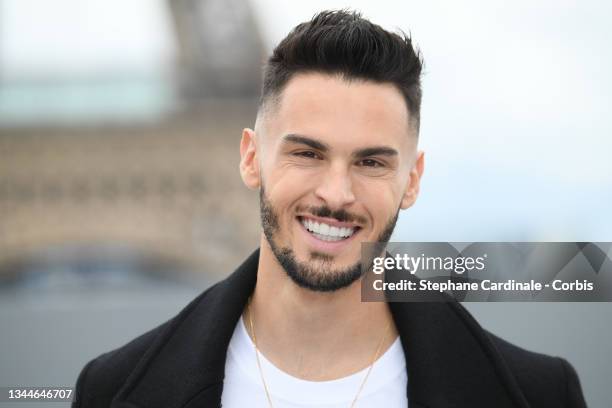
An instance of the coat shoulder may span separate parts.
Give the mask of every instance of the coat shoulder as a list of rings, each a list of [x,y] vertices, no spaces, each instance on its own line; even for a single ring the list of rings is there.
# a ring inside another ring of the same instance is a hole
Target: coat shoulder
[[[561,357],[556,357],[527,350],[511,343],[491,333],[487,332],[493,344],[507,364],[531,407],[537,408],[567,406],[565,407],[579,408],[586,407],[578,375],[570,363]]]
[[[148,353],[154,352],[156,344],[163,343],[172,331],[191,311],[198,303],[219,285],[218,283],[205,291],[193,300],[176,315],[164,323],[137,337],[120,347],[100,355],[87,363],[80,372],[76,384],[72,408],[86,407],[90,408],[109,407],[113,399],[122,388],[128,379],[138,368],[139,364]]]
[[[164,331],[171,321],[169,321],[132,340],[128,343],[114,350],[102,354],[87,363],[81,371],[77,380],[75,391],[75,398],[71,407],[108,407],[115,396],[156,338]]]
[[[497,336],[482,328],[472,315],[459,302],[447,301],[450,307],[479,340],[484,350],[489,350],[490,356],[497,364],[506,377],[507,383],[519,388],[527,403],[530,408],[585,408],[586,405],[578,376],[575,370],[569,362],[562,358],[530,351],[509,342]]]

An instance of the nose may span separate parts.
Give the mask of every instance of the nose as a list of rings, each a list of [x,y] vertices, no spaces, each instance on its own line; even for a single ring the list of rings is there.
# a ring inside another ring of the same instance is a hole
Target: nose
[[[331,209],[338,209],[346,207],[353,203],[355,200],[351,178],[347,169],[341,165],[332,165],[326,173],[322,174],[315,191],[315,195],[326,203]]]

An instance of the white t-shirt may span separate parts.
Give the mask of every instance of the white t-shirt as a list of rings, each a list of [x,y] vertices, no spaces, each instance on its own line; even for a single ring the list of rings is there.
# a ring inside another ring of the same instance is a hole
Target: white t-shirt
[[[259,353],[263,372],[275,408],[346,408],[350,406],[367,372],[367,368],[346,377],[329,381],[308,381],[296,378],[282,371]],[[246,330],[242,317],[236,326],[229,345],[225,368],[225,378],[221,404],[225,408],[242,408],[246,407],[265,408],[269,407],[256,360],[255,347]],[[399,336],[392,345],[376,362],[355,406],[362,408],[370,407],[407,408],[407,377],[405,359]]]

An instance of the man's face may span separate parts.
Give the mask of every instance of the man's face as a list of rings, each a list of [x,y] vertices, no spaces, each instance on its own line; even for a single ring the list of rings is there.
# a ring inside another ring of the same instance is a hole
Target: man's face
[[[310,73],[294,76],[282,92],[279,104],[266,113],[253,138],[259,171],[260,198],[263,230],[269,247],[291,278],[300,286],[321,291],[335,290],[349,285],[360,277],[361,242],[385,242],[389,240],[400,209],[409,207],[416,198],[423,157],[417,156],[415,130],[409,125],[409,114],[401,93],[392,84],[379,84],[368,81],[347,81],[335,76]]]

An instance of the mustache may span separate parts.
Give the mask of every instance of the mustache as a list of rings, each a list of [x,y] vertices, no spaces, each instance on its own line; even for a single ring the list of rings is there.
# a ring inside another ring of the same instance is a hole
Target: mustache
[[[350,213],[344,209],[333,210],[326,206],[322,206],[318,207],[310,206],[302,209],[298,209],[298,211],[308,212],[313,215],[320,217],[333,218],[340,222],[353,222],[361,224],[365,224],[367,221],[364,217],[351,213]]]

